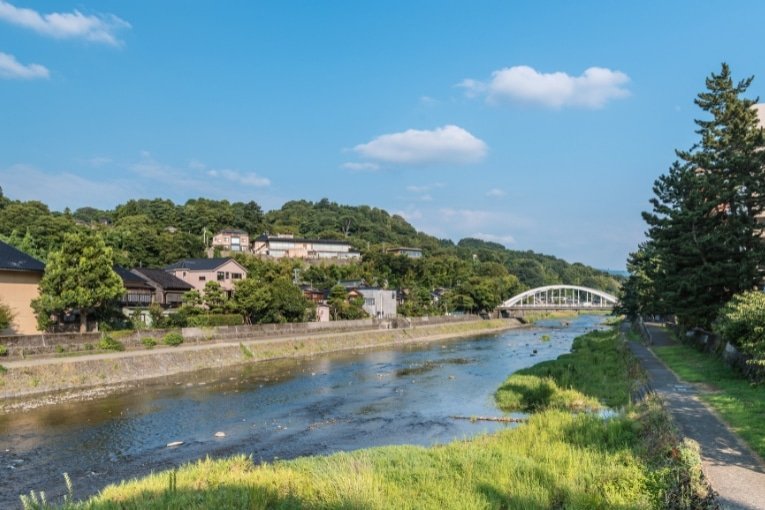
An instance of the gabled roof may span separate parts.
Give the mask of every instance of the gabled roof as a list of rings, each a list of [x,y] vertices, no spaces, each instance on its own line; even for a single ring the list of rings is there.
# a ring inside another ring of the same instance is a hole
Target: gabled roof
[[[188,283],[176,277],[172,274],[162,269],[137,268],[132,270],[133,273],[138,275],[149,281],[154,283],[166,290],[177,290],[188,291],[193,289],[194,287]]]
[[[10,245],[4,242],[0,241],[0,270],[22,271],[42,273],[45,269],[45,264]]]
[[[147,283],[145,279],[140,276],[121,266],[115,265],[113,269],[123,281],[123,285],[127,288],[140,288],[153,289],[153,287]]]
[[[187,259],[182,260],[164,267],[168,270],[184,269],[194,271],[194,270],[201,271],[212,271],[218,268],[224,264],[230,261],[236,262],[233,258],[209,258]]]

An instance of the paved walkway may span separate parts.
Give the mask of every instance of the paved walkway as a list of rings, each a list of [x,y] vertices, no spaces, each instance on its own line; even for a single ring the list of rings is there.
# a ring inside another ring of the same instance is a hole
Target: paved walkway
[[[715,413],[699,400],[697,391],[693,386],[682,382],[646,346],[630,341],[630,347],[647,371],[653,388],[665,404],[682,434],[696,441],[700,446],[703,470],[712,487],[719,495],[720,504],[726,509],[765,510],[765,463],[734,434],[729,429]],[[666,331],[654,324],[646,324],[654,345],[670,345],[674,343]]]

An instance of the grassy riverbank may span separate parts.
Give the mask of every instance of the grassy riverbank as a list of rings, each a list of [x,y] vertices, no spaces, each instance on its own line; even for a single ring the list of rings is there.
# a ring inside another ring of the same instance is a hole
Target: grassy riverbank
[[[574,353],[525,371],[524,378],[538,377],[550,384],[541,394],[562,392],[559,405],[528,405],[541,399],[518,398],[526,407],[537,409],[522,426],[477,438],[433,447],[392,446],[257,465],[248,457],[238,456],[223,460],[204,460],[184,466],[175,472],[166,472],[108,487],[93,499],[64,506],[71,509],[260,508],[396,508],[439,509],[502,508],[523,509],[575,508],[699,508],[704,489],[695,482],[698,478],[698,457],[691,445],[679,445],[659,402],[649,400],[607,420],[591,413],[569,413],[570,402],[584,400],[594,405],[627,405],[624,389],[630,386],[635,375],[634,362],[626,356],[618,332],[592,333],[577,340]],[[622,389],[612,392],[594,374],[602,365]],[[504,406],[502,394],[508,390],[505,384],[497,393],[498,401]]]
[[[696,350],[686,345],[679,344],[674,346],[660,347],[653,348],[654,352],[684,381],[699,384],[699,396],[720,414],[737,434],[743,438],[761,457],[765,459],[765,386],[752,384],[737,373],[719,358]]]

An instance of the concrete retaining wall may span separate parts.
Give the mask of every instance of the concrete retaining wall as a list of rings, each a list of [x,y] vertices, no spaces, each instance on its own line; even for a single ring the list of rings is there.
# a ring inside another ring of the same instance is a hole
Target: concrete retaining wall
[[[184,343],[213,342],[240,340],[249,340],[316,333],[320,334],[393,329],[461,322],[476,320],[480,318],[473,315],[406,318],[402,317],[388,320],[366,319],[343,321],[272,324],[208,327],[193,327],[178,329],[156,329],[133,331],[121,331],[106,333],[59,333],[27,335],[0,336],[0,345],[4,345],[8,348],[7,358],[14,359],[37,355],[95,350],[103,334],[107,334],[120,342],[128,349],[144,348],[142,341],[147,338],[153,338],[158,344],[169,332],[180,332],[184,339]]]

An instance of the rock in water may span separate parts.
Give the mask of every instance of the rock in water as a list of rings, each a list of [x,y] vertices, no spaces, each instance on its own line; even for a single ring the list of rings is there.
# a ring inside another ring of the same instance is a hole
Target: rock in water
[[[183,444],[183,441],[175,441],[167,444],[167,447],[174,447],[179,446]]]
[[[214,434],[215,437],[217,437],[221,438],[226,436],[225,432],[219,431]]]

